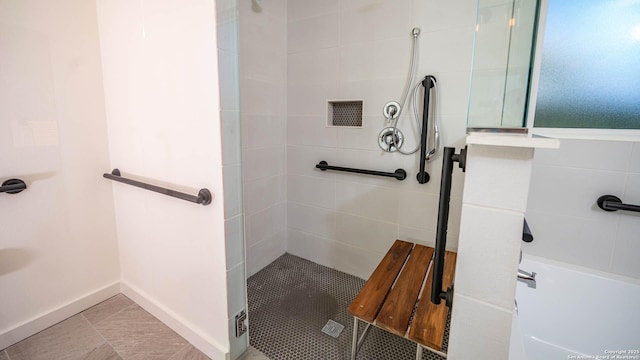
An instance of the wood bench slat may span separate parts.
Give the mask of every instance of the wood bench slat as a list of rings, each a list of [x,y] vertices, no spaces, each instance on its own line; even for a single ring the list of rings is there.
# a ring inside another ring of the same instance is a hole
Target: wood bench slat
[[[368,322],[373,322],[379,311],[385,299],[413,246],[413,243],[398,240],[397,239],[390,249],[379,264],[373,273],[349,307],[349,312],[354,316]]]
[[[428,276],[427,283],[425,287],[408,334],[408,338],[425,346],[442,352],[445,330],[448,312],[448,308],[443,300],[439,306],[430,302],[430,290],[432,286],[433,271],[431,270]],[[446,251],[445,256],[443,282],[443,289],[447,289],[452,284],[454,276],[457,254],[452,252]]]
[[[407,330],[410,318],[417,300],[429,266],[434,250],[435,249],[416,244],[409,257],[395,284],[384,303],[376,319],[376,325],[388,331],[403,337]]]

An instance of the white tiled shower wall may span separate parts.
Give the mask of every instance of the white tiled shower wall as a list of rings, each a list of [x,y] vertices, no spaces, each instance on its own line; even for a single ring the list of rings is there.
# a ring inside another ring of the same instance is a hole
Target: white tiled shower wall
[[[432,243],[434,239],[440,171],[440,157],[427,167],[433,179],[426,185],[418,185],[415,179],[418,166],[417,155],[409,156],[382,153],[377,146],[377,134],[385,126],[381,108],[387,101],[400,100],[408,72],[411,47],[411,29],[416,26],[421,28],[418,78],[430,73],[437,77],[441,96],[438,101],[444,145],[461,147],[464,142],[475,11],[475,0],[459,0],[447,2],[407,0],[347,1],[272,0],[258,2],[262,11],[256,12],[251,1],[240,2],[240,57],[243,174],[245,195],[247,276],[252,275],[286,251],[305,258],[366,278],[395,238]],[[325,127],[327,100],[359,99],[364,101],[364,125],[362,129],[338,129]],[[322,160],[339,165],[392,171],[399,167],[408,170],[408,179],[404,181],[317,171],[313,165]],[[459,172],[454,181],[450,235],[450,248],[456,248],[463,178]],[[401,120],[406,136],[413,139],[412,120],[407,117]],[[408,140],[407,148],[415,146],[415,140]]]
[[[323,1],[321,6],[313,0],[289,0],[287,6],[287,177],[286,181],[287,209],[287,251],[291,253],[360,277],[367,278],[395,238],[432,244],[435,237],[441,156],[427,167],[432,181],[422,186],[415,179],[418,167],[418,155],[406,156],[384,153],[377,146],[377,135],[386,124],[381,112],[386,101],[400,100],[409,69],[412,27],[417,26],[423,31],[419,38],[420,57],[417,79],[429,74],[437,76],[439,92],[439,114],[443,135],[443,144],[460,148],[464,144],[476,1],[466,0],[447,1],[380,0],[376,1],[334,0]],[[334,128],[326,126],[327,100],[363,99],[363,128]],[[405,181],[351,174],[319,171],[313,168],[321,159],[336,165],[394,172],[398,168],[404,168],[409,175]],[[455,173],[450,226],[449,247],[455,249],[457,245],[463,174],[457,169]],[[408,139],[405,150],[416,145],[410,111],[405,111],[400,125]]]
[[[640,279],[640,264],[638,260],[640,224],[638,214],[626,212],[605,212],[597,207],[596,200],[600,195],[611,194],[620,197],[625,203],[640,204],[640,142],[584,140],[562,140],[561,148],[557,150],[536,150],[526,217],[535,238],[532,243],[523,245],[523,251],[529,254]]]
[[[242,142],[242,158],[245,222],[247,276],[251,276],[281,255],[286,251],[285,155],[286,95],[286,62],[287,0],[268,0],[255,3],[260,7],[259,13],[253,10],[251,1],[237,1],[240,16],[239,33],[240,70]]]
[[[228,295],[227,319],[231,359],[237,359],[248,349],[248,334],[237,337],[235,315],[246,309],[247,300],[246,287],[246,273],[244,237],[244,209],[242,205],[242,173],[239,75],[238,55],[239,49],[238,29],[239,21],[236,0],[216,0],[220,97],[221,108],[222,154],[224,185],[225,209],[225,230],[226,272]]]
[[[252,275],[285,251],[366,278],[395,238],[429,243],[434,239],[441,158],[428,166],[432,181],[424,186],[416,183],[417,157],[382,153],[377,147],[376,136],[385,123],[380,113],[385,102],[400,99],[408,71],[411,46],[410,30],[414,25],[422,28],[418,76],[436,75],[440,91],[439,110],[445,145],[462,147],[465,132],[476,1],[467,0],[443,2],[410,0],[331,0],[320,2],[308,0],[274,0],[259,2],[263,12],[253,12],[249,1],[240,2],[240,67],[242,91],[245,208],[247,215],[247,276]],[[561,150],[539,150],[536,155],[528,218],[536,236],[536,242],[524,246],[526,253],[640,278],[640,271],[631,256],[639,251],[632,240],[634,215],[605,213],[592,208],[598,192],[623,194],[625,201],[633,201],[633,183],[637,181],[638,146],[631,143],[564,140]],[[364,125],[362,129],[326,127],[327,100],[360,99],[364,101]],[[317,171],[313,165],[322,160],[339,165],[392,171],[399,167],[408,170],[408,179],[402,182],[392,179]],[[462,176],[455,170],[449,244],[452,249],[457,246]],[[629,157],[634,156],[622,164],[609,160],[607,153],[619,160]],[[405,130],[411,121],[405,117],[400,123]],[[567,196],[581,200],[563,200]],[[409,139],[407,148],[415,143]]]

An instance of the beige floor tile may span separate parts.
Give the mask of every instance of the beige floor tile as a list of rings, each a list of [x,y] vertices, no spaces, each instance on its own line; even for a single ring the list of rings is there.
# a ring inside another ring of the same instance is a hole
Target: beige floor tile
[[[190,344],[188,344],[181,350],[170,358],[169,360],[210,360],[210,358]]]
[[[252,347],[249,347],[249,348],[245,354],[240,360],[269,360],[268,357],[256,349]]]
[[[127,307],[133,304],[133,302],[125,296],[121,294],[118,294],[82,312],[84,316],[91,324],[95,324],[102,320],[106,319],[108,317],[117,313]]]
[[[104,339],[94,330],[89,322],[82,316],[78,314],[68,319],[7,348],[8,357],[12,360],[75,360],[104,343]]]
[[[102,345],[93,350],[88,353],[83,355],[80,359],[85,360],[123,360],[108,343],[103,343]]]
[[[0,360],[8,360],[8,356],[5,351],[6,350],[2,350],[1,352],[0,350]]]
[[[105,338],[118,354],[128,360],[166,360],[183,348],[188,342],[139,306],[134,304],[94,325],[101,335]]]

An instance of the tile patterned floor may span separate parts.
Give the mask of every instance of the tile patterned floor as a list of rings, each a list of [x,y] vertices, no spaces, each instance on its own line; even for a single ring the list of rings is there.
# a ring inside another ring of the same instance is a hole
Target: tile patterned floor
[[[0,360],[198,360],[209,360],[209,358],[194,347],[172,330],[121,293],[81,313],[71,317],[0,352]]]
[[[285,254],[248,279],[248,294],[250,333],[250,344],[261,351],[272,360],[344,360],[350,358],[353,323],[353,317],[346,312],[348,306],[364,284],[364,280],[289,254]],[[415,359],[416,345],[410,341],[377,328],[372,328],[358,355],[358,359],[367,360],[398,360]],[[345,326],[343,331],[336,339],[320,331],[329,319],[333,320]],[[425,349],[422,360],[444,360],[444,358]],[[448,342],[448,329],[445,335],[445,347]]]
[[[262,353],[258,350],[250,346],[246,353],[238,360],[269,360],[269,358],[267,357]]]

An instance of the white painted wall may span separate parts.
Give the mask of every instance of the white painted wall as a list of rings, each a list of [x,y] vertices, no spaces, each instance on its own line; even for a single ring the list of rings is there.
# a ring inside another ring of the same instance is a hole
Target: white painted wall
[[[247,276],[251,276],[285,252],[286,245],[285,158],[286,119],[287,33],[287,0],[282,0],[259,1],[260,11],[252,8],[252,1],[238,1],[240,24],[240,55],[242,142],[242,160],[244,187],[244,207],[246,214],[246,250]]]
[[[440,91],[439,110],[444,145],[460,147],[464,145],[469,84],[476,9],[473,0],[439,1],[396,0],[362,1],[329,0],[321,2],[297,0],[288,2],[287,84],[287,251],[291,253],[363,278],[368,277],[396,238],[433,245],[435,237],[441,162],[441,156],[427,166],[432,180],[426,185],[417,184],[418,155],[408,156],[384,153],[377,146],[377,135],[386,123],[381,111],[386,101],[399,101],[408,75],[411,46],[411,31],[414,26],[421,27],[418,78],[429,74],[436,75]],[[364,101],[363,129],[342,129],[325,127],[327,100],[360,99]],[[318,171],[314,167],[321,159],[340,166],[368,168],[391,172],[402,167],[408,172],[407,180],[400,182],[394,179]],[[449,248],[454,250],[457,246],[463,175],[454,179],[449,230]],[[405,111],[400,126],[408,138],[406,149],[415,147],[417,136],[413,136],[413,120],[408,117],[411,111]]]
[[[29,189],[17,195],[0,194],[0,331],[0,350],[119,292],[119,267],[111,185],[101,176],[109,167],[109,159],[95,3],[80,0],[28,1],[0,0],[0,182],[10,178],[20,178],[26,181]]]
[[[523,245],[523,251],[529,254],[640,279],[640,243],[637,238],[640,231],[640,219],[636,214],[627,212],[605,212],[597,207],[596,201],[601,195],[610,194],[618,196],[626,203],[640,204],[640,143],[628,141],[612,141],[564,139],[559,150],[536,150],[526,218],[536,239],[531,243]]]
[[[215,2],[211,0],[131,2],[126,0],[99,0],[97,4],[108,125],[111,165],[120,169],[124,175],[192,193],[203,187],[209,188],[215,196],[212,204],[205,207],[117,183],[113,184],[122,277],[123,292],[162,320],[213,359],[223,359],[229,352],[225,247],[224,203],[220,133],[220,110]]]

